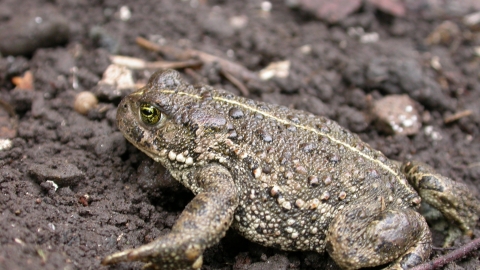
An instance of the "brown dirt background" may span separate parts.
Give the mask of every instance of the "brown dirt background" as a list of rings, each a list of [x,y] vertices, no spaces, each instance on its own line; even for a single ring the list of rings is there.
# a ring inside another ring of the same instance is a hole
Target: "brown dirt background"
[[[145,156],[125,141],[115,126],[116,105],[125,92],[103,96],[97,85],[109,63],[109,54],[127,55],[151,61],[162,59],[158,54],[144,50],[134,43],[137,36],[163,41],[171,45],[196,49],[238,62],[250,70],[257,71],[274,61],[291,60],[290,76],[286,79],[276,79],[263,86],[250,88],[252,98],[278,103],[328,116],[357,133],[366,141],[393,159],[415,158],[429,163],[445,175],[465,181],[475,193],[480,183],[480,57],[473,52],[480,44],[480,30],[463,24],[464,16],[480,9],[475,1],[405,1],[408,10],[404,17],[395,17],[364,3],[361,9],[332,25],[320,20],[307,11],[288,8],[282,0],[272,1],[272,12],[261,12],[261,1],[223,1],[69,0],[65,1],[1,0],[0,5],[0,26],[29,12],[54,11],[66,18],[69,29],[67,43],[53,48],[36,48],[28,55],[0,58],[0,99],[14,108],[18,118],[18,128],[10,149],[0,151],[0,269],[141,269],[141,263],[126,263],[110,267],[100,266],[101,258],[108,254],[145,243],[167,232],[192,195],[186,190],[172,183],[158,182],[165,173]],[[289,253],[252,244],[231,231],[220,243],[206,251],[203,269],[338,269],[327,255],[304,252]],[[369,103],[384,96],[403,92],[418,102],[422,110],[423,129],[414,136],[388,135],[378,130],[371,120]],[[207,65],[190,71],[198,77],[184,76],[193,82],[203,82],[238,93],[237,89],[218,73],[217,65]],[[93,91],[100,99],[99,107],[84,117],[72,109],[75,95],[82,90]],[[437,44],[429,44],[424,40],[447,20],[459,28]],[[16,89],[11,80],[28,70],[34,74],[34,91]],[[478,251],[444,269],[480,269]],[[361,44],[352,33],[356,26],[380,35],[376,43]],[[59,173],[56,192],[39,174],[48,173],[48,168]],[[228,20],[236,15],[248,19],[247,27],[238,30],[231,27]],[[471,110],[472,114],[447,125],[442,118],[464,110]],[[118,15],[121,6],[127,6],[133,14],[129,21],[121,21]],[[136,81],[144,83],[153,70],[134,71]],[[442,235],[434,232],[436,246],[442,245]],[[432,67],[432,59],[441,63],[441,71]],[[469,239],[463,237],[456,244],[466,243]],[[309,44],[309,53],[300,48]],[[435,137],[427,130],[432,127]]]

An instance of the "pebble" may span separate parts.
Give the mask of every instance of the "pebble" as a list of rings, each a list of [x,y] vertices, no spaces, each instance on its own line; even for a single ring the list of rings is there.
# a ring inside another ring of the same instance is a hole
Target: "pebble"
[[[379,127],[385,132],[389,134],[410,135],[418,133],[421,128],[421,118],[417,109],[418,105],[411,98],[406,95],[390,95],[374,102],[372,113]]]
[[[125,152],[127,147],[125,138],[123,136],[120,132],[114,132],[114,133],[107,135],[95,136],[89,140],[90,147],[94,150],[95,154],[99,156],[120,156]]]
[[[0,53],[4,55],[31,55],[39,48],[56,46],[66,44],[69,38],[69,27],[68,20],[54,8],[48,6],[41,9],[35,9],[34,11],[23,14],[17,14],[9,21],[0,25]]]
[[[74,103],[74,107],[75,111],[83,115],[87,115],[90,110],[98,105],[98,100],[95,95],[91,92],[87,91],[83,91],[83,92],[78,93],[75,99]]]
[[[40,183],[47,181],[53,181],[57,185],[61,187],[73,185],[85,179],[85,174],[81,171],[74,165],[61,160],[49,160],[47,164],[31,164],[28,168],[28,173]]]
[[[362,0],[340,0],[338,1],[320,0],[313,1],[309,0],[300,0],[296,1],[289,1],[286,3],[290,2],[289,6],[293,7],[297,7],[307,12],[314,14],[318,19],[333,23],[341,21],[360,8],[362,4]]]

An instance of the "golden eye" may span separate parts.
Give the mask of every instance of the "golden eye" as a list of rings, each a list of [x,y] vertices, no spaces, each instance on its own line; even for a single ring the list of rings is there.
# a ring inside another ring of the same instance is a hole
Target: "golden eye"
[[[140,105],[140,115],[143,122],[148,125],[153,125],[157,124],[160,120],[162,115],[159,109],[156,107],[150,104],[145,103]]]

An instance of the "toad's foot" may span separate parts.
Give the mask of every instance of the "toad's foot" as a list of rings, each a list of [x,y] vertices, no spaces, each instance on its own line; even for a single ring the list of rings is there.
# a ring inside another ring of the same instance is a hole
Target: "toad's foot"
[[[473,230],[479,217],[480,209],[480,203],[475,197],[467,185],[459,182],[456,182],[449,178],[436,173],[433,168],[423,163],[415,161],[409,161],[404,163],[401,167],[405,174],[409,182],[417,191],[424,201],[438,210],[443,214],[445,218],[453,222],[462,230],[465,235],[473,236]]]
[[[354,206],[354,208],[347,209],[335,217],[329,228],[327,236],[327,250],[336,263],[343,269],[355,269],[383,265],[392,262],[387,269],[407,269],[424,261],[428,258],[431,250],[431,237],[429,229],[423,217],[412,209],[384,210],[380,207],[376,209],[366,206]]]
[[[233,219],[233,213],[239,202],[233,180],[228,170],[221,166],[213,164],[196,172],[195,178],[201,190],[196,196],[186,207],[173,227],[170,233],[161,237],[150,243],[139,248],[122,251],[106,257],[102,262],[104,265],[136,260],[147,262],[145,269],[200,269],[203,262],[202,254],[206,248],[215,244],[224,236]]]
[[[146,262],[144,269],[200,269],[203,262],[203,256],[202,258],[203,249],[201,245],[197,244],[193,244],[190,242],[194,241],[193,236],[188,237],[184,234],[171,233],[149,244],[138,247],[140,248],[126,250],[107,256],[102,262],[104,265],[117,263],[125,261],[134,261],[138,260]]]

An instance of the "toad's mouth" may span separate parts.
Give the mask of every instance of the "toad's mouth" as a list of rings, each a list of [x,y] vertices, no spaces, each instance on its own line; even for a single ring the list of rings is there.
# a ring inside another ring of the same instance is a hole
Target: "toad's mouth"
[[[128,135],[125,135],[125,138],[132,144],[144,153],[151,158],[156,162],[160,162],[160,156],[159,152],[162,150],[152,150],[147,147],[143,144],[142,145],[142,141],[139,142],[134,138]]]
[[[160,162],[160,157],[157,152],[151,151],[147,149],[140,149],[141,151],[151,158],[156,162]]]

